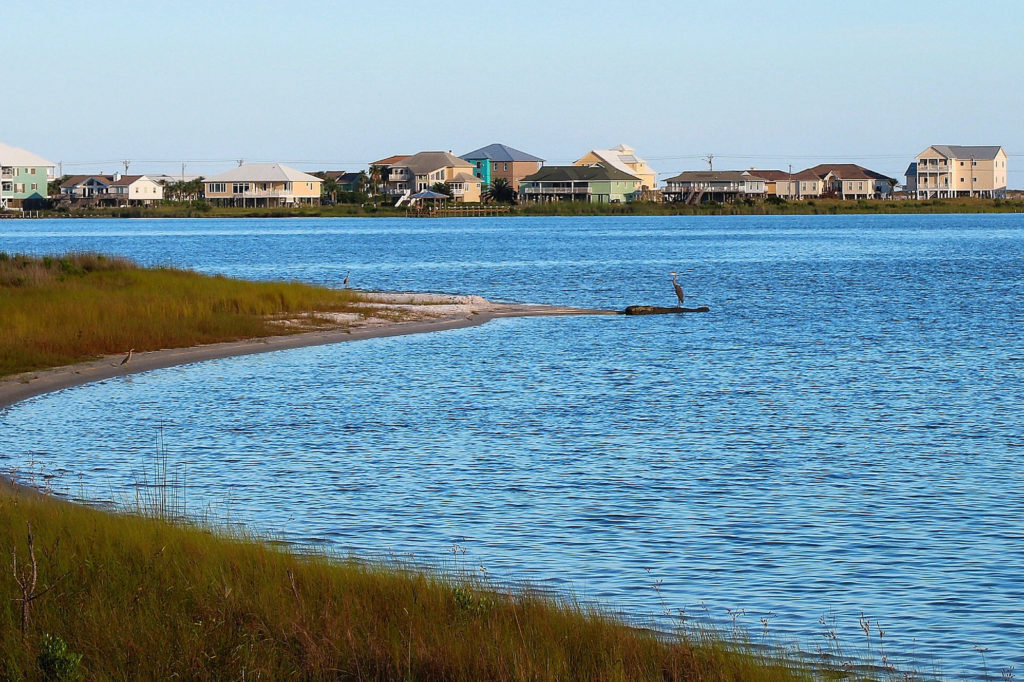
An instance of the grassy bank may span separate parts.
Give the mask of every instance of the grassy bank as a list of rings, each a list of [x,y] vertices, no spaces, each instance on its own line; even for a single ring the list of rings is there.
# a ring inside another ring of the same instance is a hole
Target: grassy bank
[[[367,309],[355,307],[360,297],[350,290],[321,288],[293,282],[248,282],[165,267],[143,268],[127,260],[94,254],[78,254],[41,258],[0,254],[0,376],[68,364],[108,354],[124,353],[133,347],[136,352],[288,333],[322,323],[308,311],[365,313]],[[282,326],[280,318],[301,318],[304,325]]]
[[[643,202],[612,204],[566,202],[523,204],[512,207],[509,215],[528,216],[696,215],[792,215],[1002,213],[1024,212],[1024,200],[965,198],[924,200],[859,200],[815,199],[803,201],[741,201],[723,204],[714,202],[696,205]],[[304,206],[292,208],[248,208],[216,207],[200,202],[166,203],[149,207],[76,209],[69,212],[41,211],[41,217],[93,218],[107,217],[122,218],[161,218],[184,217],[190,218],[261,217],[401,217],[407,215],[406,209],[382,205],[341,204],[330,206]]]
[[[806,677],[757,654],[699,637],[669,641],[629,627],[593,609],[525,591],[497,591],[475,581],[450,575],[293,554],[263,543],[137,515],[114,515],[0,484],[0,550],[5,578],[0,584],[0,679],[144,679],[564,680],[788,680]],[[24,622],[21,599],[30,598]]]

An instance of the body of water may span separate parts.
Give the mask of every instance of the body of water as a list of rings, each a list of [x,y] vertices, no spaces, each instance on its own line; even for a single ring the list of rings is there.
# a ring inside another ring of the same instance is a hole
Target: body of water
[[[675,304],[668,271],[678,271],[690,304],[711,306],[708,315],[510,319],[456,331],[278,352],[162,370],[45,395],[0,412],[0,467],[64,472],[65,487],[94,499],[132,499],[132,484],[148,469],[162,432],[172,464],[185,468],[190,508],[222,507],[235,519],[288,540],[372,555],[388,552],[433,562],[448,556],[502,578],[525,579],[642,616],[670,612],[745,624],[759,640],[764,617],[773,636],[814,652],[832,621],[850,650],[864,647],[861,613],[886,630],[882,643],[892,659],[912,660],[924,672],[935,657],[950,677],[1024,667],[1024,333],[1024,215],[610,218],[4,221],[0,226],[0,251],[44,254],[84,249],[252,279],[293,279],[338,286],[347,273],[358,288],[478,294],[497,300],[620,309],[633,303]]]

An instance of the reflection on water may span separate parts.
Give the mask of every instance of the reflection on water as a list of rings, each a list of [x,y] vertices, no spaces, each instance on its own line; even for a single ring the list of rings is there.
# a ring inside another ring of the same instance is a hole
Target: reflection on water
[[[459,291],[503,299],[619,308],[634,302],[671,304],[670,270],[680,271],[690,300],[712,306],[708,315],[503,320],[477,328],[221,360],[105,382],[33,400],[0,414],[3,466],[24,466],[31,460],[70,471],[71,486],[100,499],[129,497],[134,473],[149,465],[161,424],[172,460],[186,465],[192,508],[229,503],[231,517],[292,540],[370,554],[389,550],[426,559],[441,559],[456,542],[491,573],[574,591],[634,613],[659,613],[662,601],[695,613],[703,602],[722,619],[726,608],[745,608],[752,629],[771,610],[773,628],[814,648],[822,631],[818,618],[831,611],[846,642],[860,642],[859,615],[883,622],[892,655],[940,656],[949,672],[978,671],[976,644],[989,648],[988,661],[1023,668],[1024,592],[1024,505],[1016,489],[1024,444],[1021,334],[1024,222],[1015,216],[930,217],[426,221],[197,221],[21,223],[0,235],[3,250],[36,252],[108,247],[113,234],[129,256],[239,275],[330,281],[350,269],[367,288]],[[662,579],[661,597],[649,588]]]

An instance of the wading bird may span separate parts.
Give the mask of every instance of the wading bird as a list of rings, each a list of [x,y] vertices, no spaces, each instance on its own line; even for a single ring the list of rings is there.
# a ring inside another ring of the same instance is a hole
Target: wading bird
[[[349,282],[349,276],[347,273],[343,281],[343,286],[346,288]]]
[[[678,299],[678,303],[677,307],[682,307],[684,300],[684,292],[682,286],[678,283],[677,278],[677,273],[671,272],[670,274],[672,278],[673,285],[676,295]]]
[[[125,358],[121,361],[120,365],[127,365],[130,360],[134,351],[134,349],[133,348],[128,351],[128,353]]]

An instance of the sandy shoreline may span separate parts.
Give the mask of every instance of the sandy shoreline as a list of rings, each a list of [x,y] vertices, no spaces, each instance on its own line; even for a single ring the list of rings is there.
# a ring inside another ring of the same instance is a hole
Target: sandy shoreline
[[[455,329],[479,325],[494,319],[512,317],[616,314],[616,311],[574,308],[560,306],[493,303],[476,296],[441,296],[426,294],[373,294],[387,308],[399,310],[416,318],[408,321],[395,322],[369,316],[357,322],[349,319],[337,319],[344,327],[173,349],[164,349],[134,354],[130,362],[122,366],[123,355],[109,356],[83,363],[18,375],[0,380],[0,409],[39,395],[105,379],[208,360],[344,342]]]

